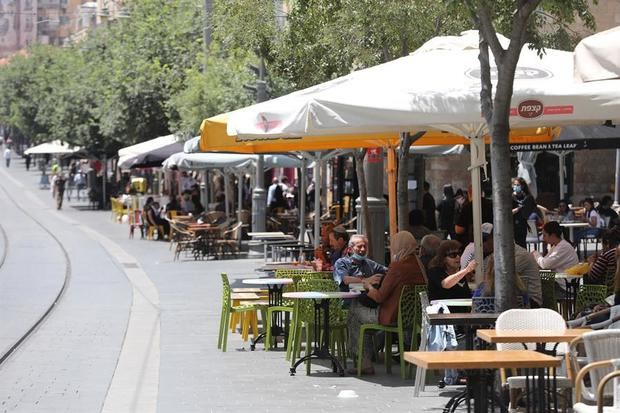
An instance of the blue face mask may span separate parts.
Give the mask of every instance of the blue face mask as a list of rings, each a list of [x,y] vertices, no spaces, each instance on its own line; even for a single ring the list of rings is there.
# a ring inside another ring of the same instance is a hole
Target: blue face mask
[[[520,185],[513,185],[512,190],[513,188],[513,192],[518,194],[522,192],[522,189]]]
[[[364,255],[356,254],[358,253],[353,253],[350,257],[357,261],[364,261],[366,257]]]

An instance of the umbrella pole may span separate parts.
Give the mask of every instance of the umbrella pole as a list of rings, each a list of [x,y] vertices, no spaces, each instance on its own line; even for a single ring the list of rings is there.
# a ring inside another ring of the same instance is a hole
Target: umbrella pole
[[[230,216],[230,207],[229,200],[230,190],[229,185],[230,185],[228,173],[224,169],[223,171],[224,181],[225,203],[225,212],[227,220]]]
[[[316,152],[315,166],[313,172],[314,176],[315,188],[314,200],[315,204],[314,208],[315,212],[314,223],[314,247],[316,248],[320,246],[320,225],[321,207],[320,203],[321,199],[321,152]]]
[[[620,206],[620,153],[620,149],[616,149],[616,158],[615,181],[614,202],[613,206],[616,207]]]
[[[241,209],[242,211],[243,195],[243,183],[244,173],[239,173],[238,176],[238,189],[237,214],[237,218],[238,222],[241,222],[242,218],[242,214]]]
[[[298,198],[299,206],[299,221],[300,219],[299,228],[299,241],[303,244],[305,240],[305,226],[306,204],[306,170],[307,164],[305,158],[301,160],[299,180]]]
[[[387,148],[387,160],[388,164],[387,168],[388,174],[388,191],[389,213],[389,227],[390,237],[394,236],[398,230],[397,223],[397,205],[396,182],[396,176],[397,170],[395,149],[392,145]]]

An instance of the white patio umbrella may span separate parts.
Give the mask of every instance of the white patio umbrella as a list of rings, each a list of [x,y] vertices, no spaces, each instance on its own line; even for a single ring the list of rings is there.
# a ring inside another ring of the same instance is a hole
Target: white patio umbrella
[[[176,135],[167,135],[143,142],[127,147],[123,148],[118,151],[119,158],[118,167],[122,169],[128,169],[135,165],[147,163],[161,162],[173,154],[178,152],[183,151],[184,141],[182,138]]]
[[[445,36],[433,38],[408,56],[370,68],[303,90],[231,113],[226,131],[240,139],[257,139],[269,137],[286,137],[430,130],[442,130],[468,137],[472,144],[471,151],[473,200],[480,199],[480,168],[486,165],[482,137],[487,128],[480,107],[480,91],[479,36],[477,31],[468,31],[459,36]],[[524,128],[605,122],[620,119],[620,80],[582,83],[573,78],[573,53],[547,49],[542,58],[526,44],[522,51],[515,76],[511,115],[511,128]],[[477,261],[482,262],[481,236],[480,231],[474,231]],[[474,228],[480,228],[480,204],[474,201]],[[505,48],[509,40],[500,35],[500,41]],[[497,70],[492,66],[492,78],[495,83]]]
[[[72,153],[81,149],[78,147],[72,148],[67,144],[58,140],[54,141],[48,142],[32,147],[24,151],[24,154],[28,155],[43,154],[63,154]]]

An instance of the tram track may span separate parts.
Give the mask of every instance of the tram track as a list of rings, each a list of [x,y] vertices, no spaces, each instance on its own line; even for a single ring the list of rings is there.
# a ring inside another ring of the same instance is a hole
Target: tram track
[[[63,299],[68,286],[70,284],[72,273],[71,261],[67,250],[59,238],[55,236],[53,232],[20,205],[2,183],[0,183],[0,188],[7,198],[15,207],[18,210],[31,220],[53,239],[62,252],[65,260],[65,271],[62,285],[57,294],[41,316],[29,327],[27,331],[14,342],[4,353],[0,355],[0,369],[13,353],[21,347],[28,339],[49,317],[53,311]],[[10,250],[10,241],[5,229],[0,224],[0,231],[4,242],[4,246],[0,260],[0,269],[2,269]]]

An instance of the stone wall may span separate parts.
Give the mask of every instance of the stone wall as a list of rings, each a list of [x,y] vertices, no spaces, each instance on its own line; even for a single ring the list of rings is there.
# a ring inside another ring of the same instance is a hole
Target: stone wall
[[[573,192],[572,200],[575,204],[586,197],[599,198],[604,195],[613,195],[615,176],[615,161],[616,157],[614,148],[605,150],[584,150],[575,152],[574,169],[573,175],[574,179]]]

